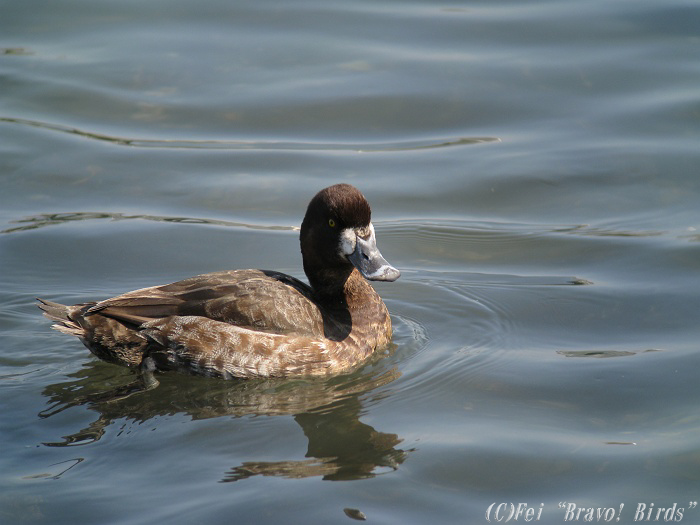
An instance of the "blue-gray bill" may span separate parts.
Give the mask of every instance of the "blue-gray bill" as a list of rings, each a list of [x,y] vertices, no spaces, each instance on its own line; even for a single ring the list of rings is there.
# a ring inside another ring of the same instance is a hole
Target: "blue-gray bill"
[[[349,261],[355,266],[366,279],[376,281],[394,281],[400,277],[400,271],[388,263],[377,248],[373,227],[368,237],[364,238],[359,235],[356,238],[355,250],[351,254],[347,256]]]

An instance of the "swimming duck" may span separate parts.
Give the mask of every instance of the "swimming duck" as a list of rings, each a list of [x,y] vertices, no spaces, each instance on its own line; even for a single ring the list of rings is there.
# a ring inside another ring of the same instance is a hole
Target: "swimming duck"
[[[369,204],[360,191],[348,184],[337,184],[321,190],[310,202],[301,226],[300,241],[304,270],[310,285],[288,275],[268,270],[235,270],[203,274],[170,284],[140,289],[102,301],[69,306],[39,299],[44,315],[56,323],[52,327],[61,332],[78,337],[97,357],[109,362],[136,368],[143,372],[174,370],[213,377],[236,378],[309,376],[327,375],[349,370],[366,360],[376,349],[386,345],[391,339],[391,322],[387,308],[372,286],[365,280],[395,281],[401,273],[383,258],[377,247]]]

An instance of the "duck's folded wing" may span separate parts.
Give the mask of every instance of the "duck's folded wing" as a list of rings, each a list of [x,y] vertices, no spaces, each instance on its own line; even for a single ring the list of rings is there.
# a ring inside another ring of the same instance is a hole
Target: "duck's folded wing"
[[[312,336],[323,334],[323,318],[317,306],[310,300],[308,287],[290,276],[257,270],[240,270],[201,275],[167,285],[136,290],[98,303],[87,311],[86,315],[99,314],[136,325],[173,316],[197,316],[252,329],[275,333],[298,333]]]

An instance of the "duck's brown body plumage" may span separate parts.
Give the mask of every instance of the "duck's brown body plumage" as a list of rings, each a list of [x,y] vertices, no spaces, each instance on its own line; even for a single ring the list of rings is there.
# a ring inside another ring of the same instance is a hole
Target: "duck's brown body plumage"
[[[325,375],[347,370],[366,360],[377,348],[387,344],[391,336],[391,322],[386,306],[355,266],[368,278],[379,280],[395,280],[400,274],[383,259],[376,248],[368,203],[353,186],[341,184],[322,190],[310,203],[301,230],[301,244],[305,271],[312,286],[284,274],[260,270],[239,270],[205,274],[167,285],[141,289],[100,302],[67,306],[43,300],[39,306],[59,331],[79,337],[96,356],[107,361],[148,370],[180,370],[209,376],[235,378]]]

